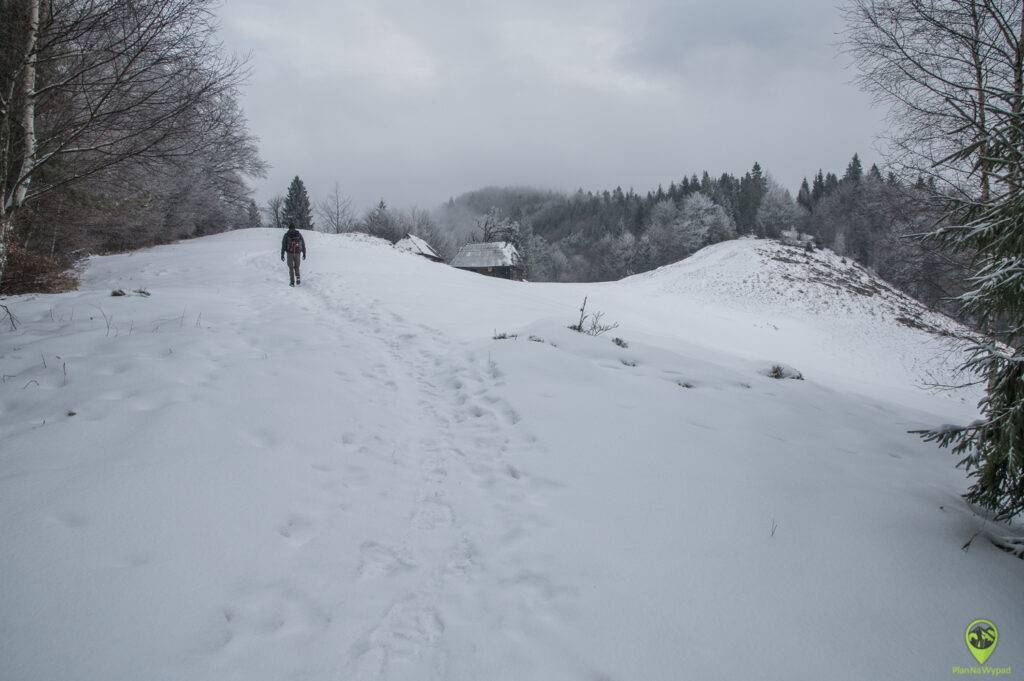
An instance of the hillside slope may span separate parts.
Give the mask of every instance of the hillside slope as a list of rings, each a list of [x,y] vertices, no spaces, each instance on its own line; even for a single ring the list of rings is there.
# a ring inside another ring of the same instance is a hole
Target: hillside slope
[[[958,328],[884,292],[870,295],[814,280],[829,254],[803,265],[782,248],[751,240],[721,244],[677,265],[620,282],[584,285],[528,284],[489,279],[432,263],[365,237],[310,234],[302,288],[290,289],[277,255],[279,232],[247,230],[89,262],[78,293],[10,299],[22,326],[0,335],[0,545],[0,679],[414,679],[943,678],[953,665],[972,665],[962,633],[970,620],[985,616],[999,625],[1002,638],[990,666],[1021,661],[1024,617],[1018,606],[1023,563],[986,540],[1021,532],[977,517],[958,497],[966,485],[949,454],[919,441],[907,430],[973,418],[977,393],[927,391],[930,377],[954,380],[956,356],[944,334]],[[620,328],[598,339],[567,331],[584,296]],[[796,367],[806,380],[774,380],[764,374],[779,362]],[[800,291],[777,288],[785,277],[804,277]],[[902,323],[909,310],[925,323]],[[968,552],[960,545],[981,530]]]

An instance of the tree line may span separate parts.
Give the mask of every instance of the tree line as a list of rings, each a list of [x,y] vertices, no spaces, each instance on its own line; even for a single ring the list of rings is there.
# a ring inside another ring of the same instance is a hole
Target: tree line
[[[251,225],[257,212],[245,179],[264,175],[265,167],[238,103],[238,88],[247,76],[245,61],[225,53],[218,38],[215,0],[7,0],[0,4],[0,278],[4,292],[54,289],[74,284],[63,274],[81,255],[126,250]]]
[[[485,188],[451,199],[435,213],[442,231],[460,241],[471,240],[484,224],[496,223],[495,232],[515,243],[526,260],[529,279],[540,281],[587,281],[612,280],[670,264],[710,244],[745,236],[768,238],[802,235],[818,247],[829,248],[864,265],[889,282],[931,306],[971,322],[977,319],[963,312],[952,298],[963,292],[968,256],[910,237],[933,229],[943,216],[935,204],[936,186],[922,175],[906,181],[889,172],[884,176],[874,163],[866,172],[856,153],[842,172],[816,172],[810,181],[804,179],[795,199],[756,163],[744,175],[697,173],[643,194],[620,188],[598,192],[580,190],[571,194],[525,188]]]

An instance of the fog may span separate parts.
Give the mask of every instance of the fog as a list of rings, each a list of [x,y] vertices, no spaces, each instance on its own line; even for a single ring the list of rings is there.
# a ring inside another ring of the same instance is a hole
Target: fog
[[[712,5],[706,2],[476,2],[395,2],[228,0],[222,8],[223,36],[230,50],[251,54],[252,76],[241,99],[271,170],[255,187],[259,201],[284,191],[292,175],[302,176],[315,201],[337,181],[359,210],[383,198],[391,205],[432,207],[452,196],[486,185],[531,185],[563,190],[632,187],[642,191],[701,170],[743,173],[755,160],[791,191],[818,168],[841,170],[856,150],[868,164],[877,159],[873,138],[882,126],[882,115],[856,87],[835,45],[842,20],[831,3],[811,0],[772,3],[738,0]]]

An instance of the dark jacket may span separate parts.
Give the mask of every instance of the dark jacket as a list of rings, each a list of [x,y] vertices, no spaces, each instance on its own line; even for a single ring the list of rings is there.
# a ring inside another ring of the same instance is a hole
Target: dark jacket
[[[282,239],[281,250],[281,256],[283,259],[287,249],[288,243],[290,239],[297,236],[297,237],[301,244],[301,252],[304,258],[306,255],[306,250],[304,240],[299,230],[292,228],[287,230]]]

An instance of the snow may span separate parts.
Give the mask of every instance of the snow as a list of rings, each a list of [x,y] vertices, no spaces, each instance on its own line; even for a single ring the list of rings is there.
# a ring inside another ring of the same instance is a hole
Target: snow
[[[407,234],[406,237],[395,243],[394,246],[397,250],[408,252],[430,258],[441,260],[441,258],[431,246],[427,242],[413,234]]]
[[[451,262],[451,266],[458,268],[477,268],[515,266],[519,264],[519,255],[514,245],[507,242],[489,242],[485,243],[471,243],[463,245]]]
[[[79,292],[8,299],[23,324],[0,335],[0,678],[24,680],[439,679],[944,678],[953,665],[974,665],[962,641],[967,622],[985,616],[999,626],[1001,643],[988,664],[1007,666],[1021,657],[1020,560],[997,549],[985,537],[1021,533],[974,514],[959,497],[967,484],[950,456],[906,431],[972,419],[977,391],[928,391],[927,381],[953,382],[958,356],[944,333],[962,333],[955,324],[890,291],[865,292],[875,281],[826,252],[799,259],[791,248],[750,240],[724,243],[654,273],[604,284],[530,284],[483,277],[408,256],[368,236],[308,234],[302,288],[289,289],[273,230],[246,230],[88,262]],[[570,332],[583,297],[620,327],[599,338]],[[775,365],[801,373],[804,380],[777,380],[764,375]]]

